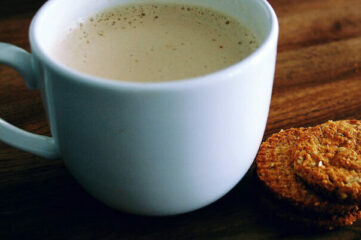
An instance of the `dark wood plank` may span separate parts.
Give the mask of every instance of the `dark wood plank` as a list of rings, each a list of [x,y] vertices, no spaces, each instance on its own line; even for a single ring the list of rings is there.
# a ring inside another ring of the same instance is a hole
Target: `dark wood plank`
[[[361,55],[356,53],[361,52],[361,36],[358,38],[354,38],[335,42],[325,43],[321,45],[316,45],[299,49],[278,53],[275,87],[276,93],[279,91],[288,91],[293,89],[291,88],[299,88],[312,85],[327,84],[352,76],[361,76]]]
[[[313,84],[300,88],[294,87],[289,90],[285,90],[275,93],[272,101],[267,128],[267,136],[271,133],[279,130],[283,128],[306,126],[315,125],[319,123],[325,122],[330,119],[334,120],[347,119],[361,119],[361,87],[360,76],[354,76],[326,84]],[[288,93],[292,90],[292,94]],[[332,100],[330,100],[330,96],[332,96]]]
[[[321,0],[295,1],[280,0],[270,1],[279,17],[280,29],[280,33],[279,52],[292,49],[305,47],[318,44],[322,44],[361,36],[361,28],[359,27],[361,23],[361,1],[357,0],[329,0],[325,1]]]

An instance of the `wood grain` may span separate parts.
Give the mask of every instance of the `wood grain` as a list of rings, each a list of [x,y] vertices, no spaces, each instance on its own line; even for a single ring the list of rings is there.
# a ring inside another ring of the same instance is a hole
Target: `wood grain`
[[[0,142],[0,239],[332,239],[361,239],[361,222],[357,223],[350,227],[329,232],[307,231],[300,230],[278,220],[266,218],[263,207],[258,204],[256,193],[258,188],[254,178],[253,167],[244,179],[226,196],[212,205],[192,213],[167,218],[153,218],[130,215],[113,210],[99,203],[82,190],[65,168],[62,160],[50,161],[21,151]],[[289,127],[308,126],[318,124],[330,119],[361,119],[361,0],[270,0],[278,15],[280,24],[280,33],[278,57],[272,100],[265,136]],[[41,134],[50,134],[39,92],[27,90],[20,76],[12,69],[2,65],[0,69],[0,117],[26,130]],[[11,0],[1,4],[0,11],[0,41],[12,43],[29,50],[28,29],[32,16],[44,1]]]

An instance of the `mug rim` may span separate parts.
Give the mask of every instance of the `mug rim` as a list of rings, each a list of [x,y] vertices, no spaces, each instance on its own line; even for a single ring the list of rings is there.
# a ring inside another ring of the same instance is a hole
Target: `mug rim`
[[[271,26],[267,35],[258,48],[249,55],[236,63],[216,71],[204,75],[176,80],[169,80],[161,82],[134,82],[123,80],[118,80],[100,77],[89,74],[79,71],[60,63],[49,55],[40,45],[35,34],[38,20],[51,4],[57,1],[55,0],[48,0],[37,12],[30,24],[29,33],[30,45],[32,50],[32,54],[36,54],[39,59],[57,72],[77,82],[94,86],[95,87],[124,88],[134,90],[164,90],[184,88],[192,87],[223,80],[221,76],[227,75],[231,75],[239,69],[244,68],[249,65],[262,55],[266,48],[274,42],[277,42],[279,31],[279,24],[276,14],[274,10],[267,0],[257,0],[265,6],[271,17]]]

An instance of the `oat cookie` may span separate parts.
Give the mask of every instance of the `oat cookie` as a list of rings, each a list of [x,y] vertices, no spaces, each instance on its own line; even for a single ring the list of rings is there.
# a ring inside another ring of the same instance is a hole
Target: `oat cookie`
[[[296,142],[301,134],[309,130],[305,128],[300,128],[296,129],[290,129],[274,134],[264,142],[261,146],[256,160],[258,177],[270,191],[274,193],[277,198],[285,200],[295,206],[307,210],[329,214],[338,214],[347,213],[351,211],[358,210],[358,206],[353,204],[344,204],[346,205],[331,202],[309,189],[296,176],[293,168],[292,149],[297,144]]]
[[[262,193],[260,196],[260,203],[269,211],[265,213],[271,217],[276,217],[280,220],[285,222],[286,224],[290,223],[297,228],[311,228],[318,229],[331,230],[335,228],[352,225],[357,220],[361,219],[361,210],[355,210],[344,214],[338,215],[328,215],[316,213],[305,212],[299,209],[289,206],[281,205],[279,201],[273,197],[266,193],[267,194]]]
[[[322,191],[337,197],[340,200],[345,200],[357,203],[361,203],[361,121],[357,120],[343,120],[339,121],[330,121],[310,129],[307,134],[301,134],[297,145],[293,148],[294,169],[296,174],[309,184]]]

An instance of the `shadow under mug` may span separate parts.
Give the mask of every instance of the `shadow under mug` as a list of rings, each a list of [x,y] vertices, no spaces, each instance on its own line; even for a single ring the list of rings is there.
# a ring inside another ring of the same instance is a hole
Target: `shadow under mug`
[[[62,158],[74,178],[94,197],[114,208],[132,213],[150,215],[171,215],[195,210],[211,203],[220,198],[236,185],[248,170],[256,154],[263,135],[269,110],[274,74],[278,35],[278,24],[276,16],[270,5],[264,0],[238,0],[230,1],[208,0],[173,0],[165,2],[190,3],[208,7],[222,11],[238,19],[252,30],[262,44],[249,56],[238,63],[220,71],[195,78],[163,83],[130,83],[99,78],[75,71],[57,62],[48,53],[60,29],[64,28],[80,17],[88,16],[114,5],[150,1],[110,0],[49,0],[38,12],[31,23],[30,32],[31,54],[17,47],[0,42],[0,62],[13,67],[21,73],[30,89],[40,89],[51,128],[52,137],[46,137],[24,131],[0,119],[0,140],[31,153],[47,158]]]

